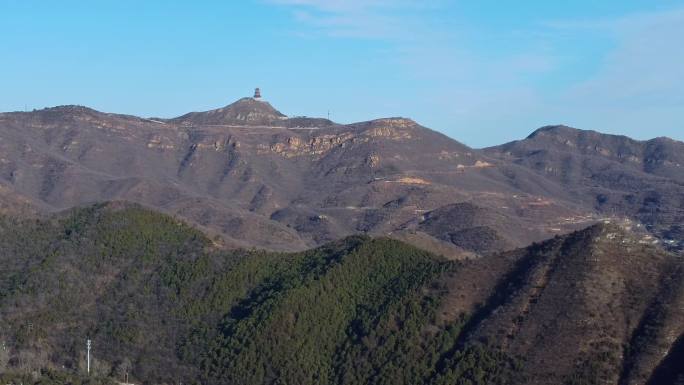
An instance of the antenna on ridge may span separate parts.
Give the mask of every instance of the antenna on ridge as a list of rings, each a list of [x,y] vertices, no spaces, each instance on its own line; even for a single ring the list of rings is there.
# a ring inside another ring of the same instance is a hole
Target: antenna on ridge
[[[91,345],[91,341],[89,338],[87,341],[87,373],[90,374],[90,355]]]

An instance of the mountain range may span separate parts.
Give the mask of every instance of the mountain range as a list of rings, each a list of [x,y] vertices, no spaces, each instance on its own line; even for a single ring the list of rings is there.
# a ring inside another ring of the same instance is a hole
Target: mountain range
[[[254,247],[278,251],[300,251],[358,233],[390,236],[454,258],[501,251],[588,226],[605,218],[629,219],[644,226],[671,249],[682,248],[684,212],[684,144],[664,137],[644,142],[561,126],[543,127],[525,139],[490,148],[474,149],[405,118],[389,118],[345,125],[319,118],[287,117],[263,100],[244,98],[225,107],[210,111],[189,113],[174,119],[150,119],[99,112],[85,107],[65,106],[33,111],[0,114],[0,208],[6,212],[45,213],[98,202],[120,200],[135,202],[186,219],[219,238],[228,248]]]
[[[549,384],[684,385],[684,143],[665,138],[643,141],[562,126],[546,126],[518,141],[482,149],[472,148],[406,118],[388,118],[344,125],[322,118],[288,117],[261,99],[244,98],[225,107],[166,119],[104,113],[76,105],[0,115],[0,382],[31,384],[259,384],[498,385]],[[84,341],[93,342],[89,362]]]

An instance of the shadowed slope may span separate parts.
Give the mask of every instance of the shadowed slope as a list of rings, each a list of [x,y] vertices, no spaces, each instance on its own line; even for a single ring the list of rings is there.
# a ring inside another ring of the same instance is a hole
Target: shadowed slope
[[[633,384],[676,379],[682,331],[684,290],[681,259],[645,242],[647,235],[631,232],[615,225],[600,225],[511,252],[453,263],[395,240],[352,237],[302,253],[222,252],[204,235],[173,218],[121,202],[71,211],[44,221],[3,218],[0,222],[0,315],[3,321],[0,337],[7,348],[0,357],[0,370],[9,373],[8,381],[23,380],[21,374],[39,369],[76,377],[84,365],[83,340],[93,339],[93,375],[121,380],[126,370],[135,381],[255,384],[435,384]]]

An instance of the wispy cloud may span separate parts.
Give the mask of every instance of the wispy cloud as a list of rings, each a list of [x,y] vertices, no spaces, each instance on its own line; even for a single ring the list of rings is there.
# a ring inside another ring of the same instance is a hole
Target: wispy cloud
[[[292,8],[292,16],[304,26],[314,28],[311,32],[339,38],[360,38],[380,40],[388,43],[394,60],[410,69],[410,73],[419,78],[438,78],[444,81],[466,81],[471,84],[474,80],[499,81],[534,72],[540,73],[552,70],[556,64],[555,59],[545,51],[536,48],[512,49],[506,54],[493,57],[481,57],[473,50],[477,43],[466,40],[475,33],[460,28],[468,28],[455,20],[444,20],[437,16],[442,10],[447,10],[454,1],[446,0],[264,0],[269,3]],[[518,32],[532,36],[532,31]]]
[[[407,24],[415,24],[416,18],[405,18],[402,13],[409,11],[415,12],[432,9],[443,2],[439,0],[332,0],[266,0],[267,2],[278,5],[292,7],[293,16],[299,21],[321,33],[331,36],[342,37],[369,38],[382,38],[389,39],[405,37],[413,29]]]
[[[684,70],[684,51],[680,47],[684,29],[684,8],[655,12],[641,12],[619,17],[575,20],[543,20],[527,23],[525,29],[517,31],[469,29],[467,23],[440,24],[434,17],[442,7],[449,7],[449,1],[329,0],[264,0],[274,4],[291,7],[293,16],[311,32],[331,37],[375,39],[387,42],[393,62],[404,68],[406,74],[426,89],[416,91],[425,97],[402,106],[415,105],[415,117],[447,132],[454,128],[462,136],[463,126],[488,127],[494,134],[511,139],[522,136],[538,125],[549,123],[566,123],[588,128],[624,133],[637,137],[649,136],[646,126],[651,122],[671,126],[671,133],[684,128]],[[480,38],[492,32],[491,40],[496,42],[492,48],[482,48]],[[496,45],[508,39],[516,44],[499,53]],[[597,47],[596,41],[607,42],[599,49],[586,47]],[[580,72],[574,66],[583,66]]]
[[[275,4],[301,6],[307,6],[324,11],[333,12],[344,12],[364,10],[375,8],[400,7],[410,5],[420,4],[420,1],[402,0],[395,1],[391,0],[271,0],[270,2]]]
[[[676,9],[672,11],[632,15],[612,20],[600,20],[593,23],[565,24],[564,28],[591,30],[600,34],[610,34],[615,40],[615,48],[607,54],[604,63],[593,76],[569,89],[569,96],[581,100],[592,99],[591,105],[595,108],[602,105],[629,109],[654,103],[661,105],[684,103],[684,95],[681,91],[684,87],[684,52],[681,48],[681,38],[684,34],[684,9]]]

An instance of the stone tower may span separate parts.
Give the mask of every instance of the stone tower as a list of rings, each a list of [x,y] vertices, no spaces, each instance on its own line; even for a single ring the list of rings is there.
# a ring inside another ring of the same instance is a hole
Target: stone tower
[[[255,90],[254,95],[254,99],[261,99],[261,95],[260,88],[257,87]]]

